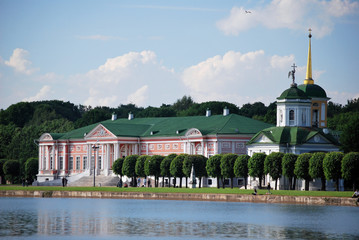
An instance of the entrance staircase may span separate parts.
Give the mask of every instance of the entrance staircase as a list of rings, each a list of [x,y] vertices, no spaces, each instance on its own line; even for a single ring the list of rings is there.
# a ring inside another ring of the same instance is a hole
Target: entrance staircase
[[[96,186],[116,186],[119,180],[119,177],[115,176],[102,176],[100,175],[95,177],[95,182]],[[68,186],[93,186],[93,176],[84,176],[76,181],[68,183]]]

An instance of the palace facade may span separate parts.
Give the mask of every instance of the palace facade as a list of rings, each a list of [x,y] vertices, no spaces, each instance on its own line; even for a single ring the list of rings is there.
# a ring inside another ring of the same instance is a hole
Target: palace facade
[[[37,178],[37,182],[52,181],[66,176],[72,183],[84,176],[96,175],[109,176],[113,175],[112,164],[116,159],[130,155],[167,155],[174,153],[200,154],[209,157],[216,154],[227,153],[247,154],[246,144],[257,132],[272,125],[231,113],[225,108],[222,115],[212,115],[209,109],[204,116],[177,117],[141,118],[136,118],[130,113],[128,119],[118,119],[114,113],[112,119],[64,133],[44,133],[39,140],[39,172]]]

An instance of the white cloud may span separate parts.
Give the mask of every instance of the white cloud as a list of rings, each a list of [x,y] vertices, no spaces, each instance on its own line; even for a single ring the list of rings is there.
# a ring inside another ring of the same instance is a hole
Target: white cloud
[[[148,98],[148,85],[145,85],[143,86],[137,90],[132,94],[129,95],[127,99],[127,102],[135,104],[139,106],[141,106],[145,105]]]
[[[184,95],[181,92],[181,83],[178,77],[174,71],[165,67],[162,63],[158,62],[156,54],[152,51],[143,51],[141,52],[132,52],[113,58],[107,59],[105,63],[97,68],[89,71],[86,74],[73,76],[71,77],[68,91],[78,99],[78,102],[93,106],[98,106],[103,105],[115,107],[121,104],[134,103],[140,106],[160,106],[166,98],[165,103],[169,101],[174,101]]]
[[[329,1],[311,0],[272,0],[270,3],[263,7],[259,7],[250,11],[253,13],[245,13],[244,8],[234,7],[232,8],[228,17],[217,22],[217,27],[227,35],[237,35],[241,32],[254,27],[261,26],[271,29],[284,28],[306,31],[310,26],[315,32],[315,37],[323,37],[331,33],[335,24],[335,18],[342,17],[356,12],[359,7],[359,3],[348,0],[333,0]]]
[[[5,65],[9,66],[14,68],[15,71],[28,75],[29,75],[36,71],[37,69],[30,68],[32,63],[27,58],[29,54],[29,52],[28,51],[20,48],[16,48],[13,52],[12,56],[10,57],[9,61],[5,61]]]
[[[288,80],[286,75],[294,61],[294,55],[286,56],[267,56],[263,50],[259,50],[253,52],[243,53],[230,51],[221,56],[215,56],[188,68],[183,71],[182,78],[183,82],[190,92],[195,101],[201,102],[205,101],[216,100],[227,101],[232,102],[240,106],[250,101],[261,101],[268,104],[269,103],[275,101],[275,97],[279,96],[281,92],[285,87],[290,85],[290,80]],[[301,72],[298,79],[302,79],[303,74]]]
[[[338,103],[344,105],[342,106],[346,105],[348,100],[355,99],[359,99],[359,92],[355,93],[341,92],[337,91],[333,91],[327,90],[327,96],[331,98],[330,101],[332,101],[334,103]]]
[[[42,87],[38,93],[34,96],[26,98],[25,97],[22,101],[28,102],[44,100],[49,100],[51,97],[51,92],[52,94],[51,87],[47,85],[46,85]]]

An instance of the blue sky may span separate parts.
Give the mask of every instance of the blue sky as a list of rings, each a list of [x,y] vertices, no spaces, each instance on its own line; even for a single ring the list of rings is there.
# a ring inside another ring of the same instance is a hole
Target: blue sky
[[[347,0],[325,0],[221,1],[202,0],[192,1],[110,1],[78,0],[74,1],[16,0],[0,0],[0,108],[5,109],[12,104],[22,101],[33,101],[57,99],[85,105],[116,107],[121,104],[133,103],[143,107],[171,104],[184,95],[189,95],[197,102],[216,100],[234,103],[240,107],[246,103],[260,101],[267,104],[274,101],[292,82],[287,77],[293,63],[298,65],[296,79],[297,83],[303,83],[305,76],[308,45],[308,28],[312,28],[312,52],[313,76],[315,83],[323,87],[333,102],[343,104],[349,99],[359,98],[358,60],[359,52],[359,1]]]

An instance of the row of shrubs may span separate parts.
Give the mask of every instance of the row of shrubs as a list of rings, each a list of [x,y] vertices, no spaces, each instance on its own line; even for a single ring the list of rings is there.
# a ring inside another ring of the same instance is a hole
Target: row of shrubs
[[[172,154],[165,156],[155,155],[151,156],[145,155],[131,155],[124,158],[117,159],[113,164],[112,168],[115,173],[121,176],[126,176],[133,179],[132,183],[136,183],[136,177],[155,176],[155,187],[158,187],[159,178],[162,177],[164,182],[165,177],[169,178],[174,177],[174,182],[178,177],[180,180],[179,187],[182,187],[182,178],[186,178],[186,188],[193,164],[196,176],[199,180],[200,187],[202,178],[208,176],[217,178],[217,187],[220,186],[219,181],[221,178],[223,187],[224,178],[231,178],[231,188],[233,188],[233,177],[243,177],[245,180],[245,188],[247,185],[247,180],[248,176],[259,178],[259,183],[261,188],[262,180],[267,173],[275,182],[275,189],[277,189],[277,180],[283,176],[287,177],[289,180],[290,189],[295,189],[295,179],[302,179],[306,181],[305,190],[309,190],[309,182],[313,179],[320,178],[322,183],[322,190],[325,190],[325,180],[334,180],[337,182],[342,178],[348,183],[353,184],[354,189],[359,180],[359,153],[355,152],[344,154],[340,152],[332,152],[326,153],[322,152],[310,153],[305,153],[298,155],[290,153],[273,152],[268,155],[264,153],[254,153],[251,157],[247,155],[239,155],[230,153],[226,154],[218,154],[213,156],[208,159],[202,155]],[[178,186],[175,181],[173,187]]]
[[[17,160],[7,159],[0,159],[0,176],[1,184],[5,184],[6,182],[13,183],[20,183],[26,181],[30,183],[34,180],[36,179],[36,175],[38,172],[38,158],[30,158],[25,161],[26,162],[21,162]]]

